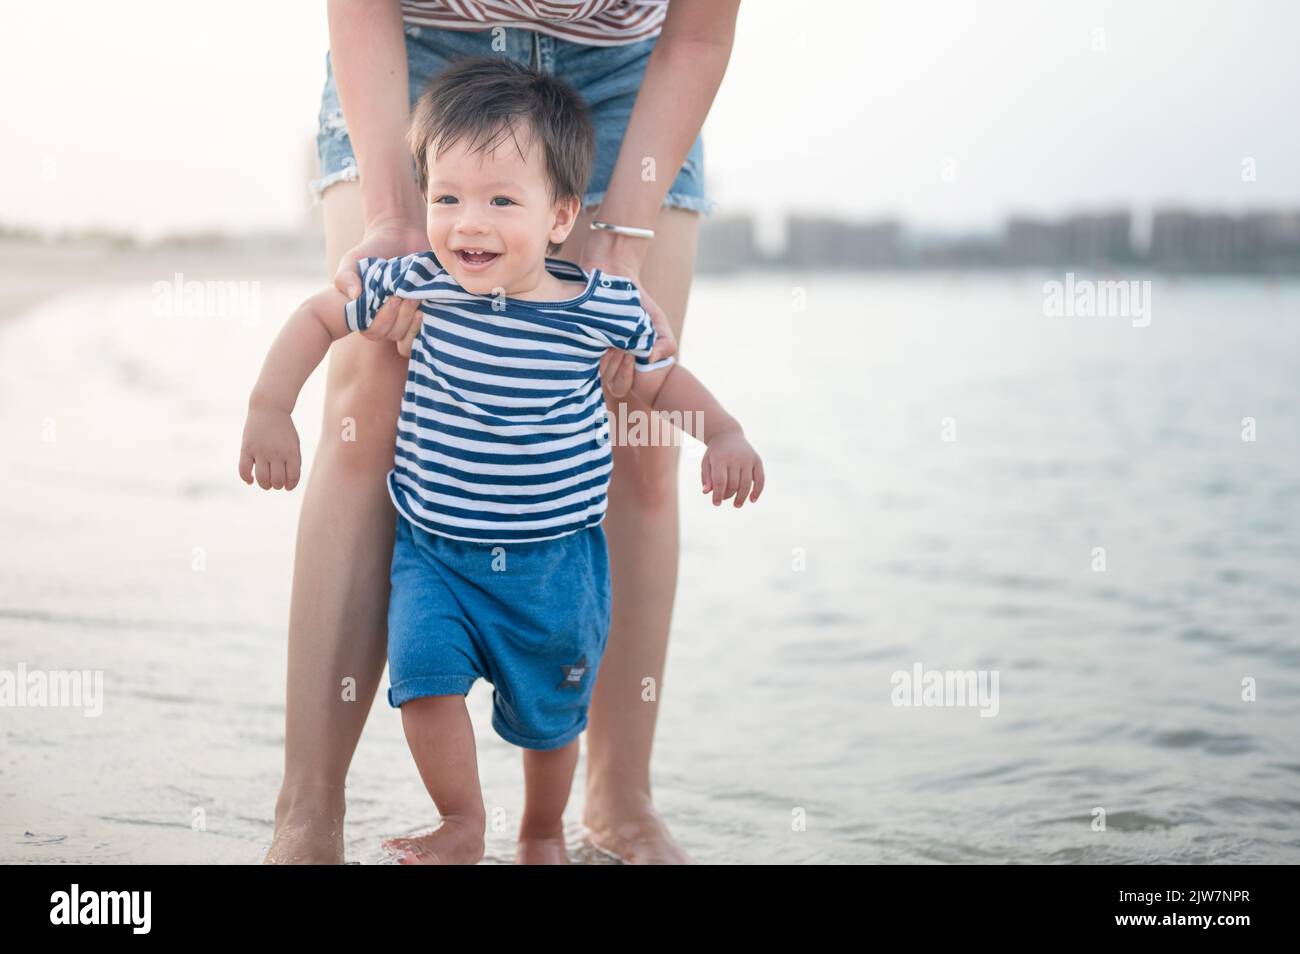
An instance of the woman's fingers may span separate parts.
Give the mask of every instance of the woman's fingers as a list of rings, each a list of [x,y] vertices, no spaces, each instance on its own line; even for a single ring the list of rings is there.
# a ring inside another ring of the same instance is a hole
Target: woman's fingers
[[[601,366],[601,376],[608,394],[616,398],[625,397],[630,390],[633,382],[635,359],[630,353],[610,347],[602,359]]]
[[[386,338],[400,314],[400,304],[404,300],[393,295],[376,312],[369,326],[361,332],[362,336],[370,340],[382,340]]]
[[[675,335],[667,316],[663,309],[642,288],[640,291],[641,303],[649,315],[655,332],[655,342],[648,360],[652,362],[657,361],[677,353],[677,343]]]
[[[351,249],[341,257],[338,268],[334,276],[333,283],[336,289],[351,300],[356,299],[361,293],[361,282],[358,273],[359,256],[356,249]]]
[[[422,315],[419,301],[415,299],[402,299],[398,318],[389,337],[396,342],[399,353],[404,356],[410,355],[414,340],[421,330],[422,324]]]

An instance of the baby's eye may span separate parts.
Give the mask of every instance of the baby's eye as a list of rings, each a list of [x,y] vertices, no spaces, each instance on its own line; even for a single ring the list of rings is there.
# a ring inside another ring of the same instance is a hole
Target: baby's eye
[[[492,201],[495,203],[499,200],[505,203],[514,204],[513,200],[507,197],[503,196],[495,196]]]
[[[448,204],[442,202],[443,199],[447,199],[453,202],[457,201],[455,197],[450,195],[443,195],[437,197],[433,199],[433,204]]]

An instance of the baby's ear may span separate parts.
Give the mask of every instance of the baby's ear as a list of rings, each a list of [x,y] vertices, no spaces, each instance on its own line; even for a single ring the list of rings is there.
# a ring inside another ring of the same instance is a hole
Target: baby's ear
[[[563,244],[572,233],[581,212],[581,197],[574,195],[557,201],[555,208],[555,223],[551,231],[552,243],[558,246]],[[558,231],[562,233],[557,241],[554,234]]]

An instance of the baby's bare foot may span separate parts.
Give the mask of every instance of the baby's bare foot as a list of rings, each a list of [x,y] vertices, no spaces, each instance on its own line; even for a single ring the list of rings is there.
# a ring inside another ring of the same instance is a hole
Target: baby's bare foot
[[[446,816],[437,830],[424,835],[389,839],[383,842],[383,847],[391,853],[400,864],[477,864],[484,856],[484,827],[482,823],[475,824]]]
[[[555,833],[521,833],[518,841],[516,859],[517,864],[569,864],[563,830]]]

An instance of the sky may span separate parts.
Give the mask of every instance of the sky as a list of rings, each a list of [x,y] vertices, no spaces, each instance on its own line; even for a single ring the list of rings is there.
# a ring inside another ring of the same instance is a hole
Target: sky
[[[1300,3],[1283,0],[1199,0],[911,2],[743,0],[730,67],[704,128],[706,184],[721,213],[751,213],[768,225],[799,211],[855,218],[900,217],[919,227],[952,232],[988,230],[1009,213],[1052,215],[1124,205],[1141,213],[1168,202],[1225,210],[1300,205],[1300,56]],[[0,225],[52,230],[106,228],[153,238],[170,232],[293,229],[303,224],[310,200],[305,182],[314,174],[314,138],[328,37],[322,0],[224,1],[218,4],[65,2],[13,6],[0,37],[0,79],[6,92],[0,135]]]

